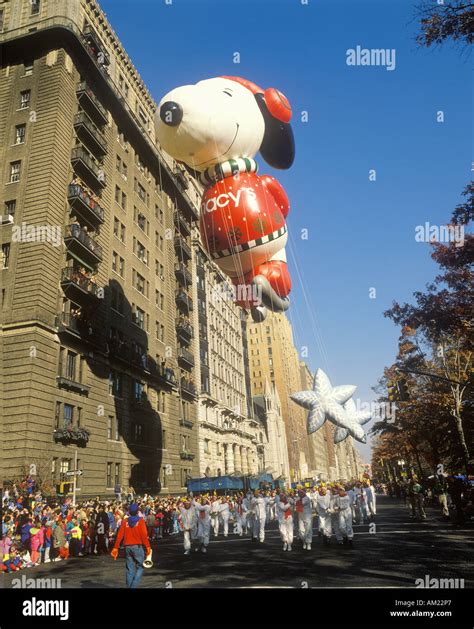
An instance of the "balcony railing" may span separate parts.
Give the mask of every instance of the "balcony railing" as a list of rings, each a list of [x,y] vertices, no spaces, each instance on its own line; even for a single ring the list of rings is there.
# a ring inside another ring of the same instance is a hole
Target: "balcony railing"
[[[192,284],[192,275],[188,268],[182,263],[175,263],[175,275],[182,287],[186,287]]]
[[[175,295],[176,303],[181,310],[187,313],[193,310],[193,306],[191,297],[182,289],[177,289]]]
[[[180,384],[181,388],[181,391],[183,391],[193,396],[196,394],[196,389],[194,385],[193,381],[185,379],[186,378],[181,378]]]
[[[194,357],[192,353],[186,349],[184,348],[178,348],[178,361],[188,366],[193,367],[195,363]]]
[[[77,428],[68,427],[62,428],[55,429],[53,433],[53,437],[54,441],[58,443],[62,443],[66,444],[73,443],[81,447],[85,447],[90,439],[90,431],[85,428]]]
[[[62,270],[61,279],[61,284],[66,295],[70,296],[75,301],[79,300],[81,296],[84,296],[98,298],[99,292],[99,288],[93,279],[80,271],[73,267],[67,267]]]
[[[76,93],[79,101],[81,104],[95,120],[99,125],[105,125],[108,119],[107,115],[107,111],[102,105],[92,90],[85,81],[79,83],[76,89]]]
[[[65,226],[65,237],[64,235],[65,242],[69,249],[78,249],[81,255],[87,257],[91,258],[96,262],[100,262],[102,259],[102,247],[78,224],[73,224]]]
[[[183,190],[187,190],[189,186],[189,183],[187,178],[183,171],[182,171],[178,168],[176,168],[173,173],[176,181],[181,189]]]
[[[106,184],[106,177],[97,160],[91,157],[84,147],[78,146],[73,149],[71,155],[71,161],[74,167],[83,178],[88,180],[92,187],[104,188]]]
[[[182,234],[190,236],[191,232],[191,225],[184,217],[181,212],[177,211],[174,214],[174,223],[176,227],[180,230]]]
[[[95,343],[99,342],[101,337],[99,329],[93,325],[83,317],[73,313],[59,313],[56,318],[56,325],[59,329],[59,331],[64,331],[71,332],[85,340]]]
[[[191,324],[185,319],[178,319],[176,326],[177,333],[181,339],[188,343],[192,340],[193,336],[193,328]]]
[[[92,121],[85,112],[78,112],[74,118],[74,128],[75,128],[79,138],[87,145],[89,149],[100,156],[103,156],[107,151],[107,142],[104,135]]]
[[[181,451],[180,454],[181,459],[190,461],[194,460],[195,456],[195,454],[193,454],[190,452],[185,451]]]
[[[83,34],[84,40],[94,56],[104,65],[110,65],[110,58],[109,54],[105,51],[104,46],[95,30],[89,24],[84,27]]]
[[[190,247],[184,239],[180,236],[176,236],[174,242],[176,254],[181,262],[184,259],[190,260],[192,256],[192,252]]]
[[[98,224],[104,223],[105,218],[105,211],[83,187],[79,184],[70,184],[68,190],[68,200],[70,205],[79,216],[79,213],[83,219],[94,227]]]

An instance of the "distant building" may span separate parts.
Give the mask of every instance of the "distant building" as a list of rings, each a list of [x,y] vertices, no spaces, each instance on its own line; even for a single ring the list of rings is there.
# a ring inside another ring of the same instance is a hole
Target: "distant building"
[[[267,319],[262,323],[249,323],[248,330],[250,375],[253,398],[264,394],[267,380],[277,390],[280,401],[282,414],[285,425],[289,457],[290,473],[292,481],[301,480],[312,475],[309,443],[306,426],[306,411],[290,400],[291,393],[301,390],[301,380],[298,353],[294,346],[292,329],[290,323],[284,314],[269,313]]]
[[[257,431],[258,440],[257,445],[259,456],[259,471],[265,471],[272,474],[273,478],[284,480],[287,485],[291,484],[285,424],[281,412],[281,406],[277,390],[266,381],[264,393],[253,398],[254,414],[259,420],[264,431]]]
[[[197,297],[197,320],[199,352],[200,391],[198,397],[198,414],[200,458],[200,476],[217,476],[231,473],[256,474],[258,470],[257,431],[258,424],[249,410],[248,390],[245,376],[246,344],[245,331],[242,326],[242,312],[229,297],[229,292],[225,290],[229,280],[208,257],[201,244],[198,232],[196,230],[194,244],[196,255]]]

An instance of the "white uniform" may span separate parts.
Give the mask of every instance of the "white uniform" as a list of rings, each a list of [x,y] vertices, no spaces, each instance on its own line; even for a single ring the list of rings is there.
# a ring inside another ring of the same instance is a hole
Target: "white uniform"
[[[311,548],[312,538],[312,523],[313,519],[312,514],[312,504],[310,498],[306,495],[296,501],[296,508],[298,515],[298,532],[304,548],[308,547]]]
[[[318,516],[318,527],[323,536],[330,539],[332,533],[331,526],[331,515],[329,511],[330,507],[331,499],[330,493],[326,493],[325,495],[318,494],[317,499],[316,505],[316,509]]]
[[[246,533],[250,532],[253,536],[253,532],[255,516],[252,504],[252,499],[253,499],[251,494],[247,494],[247,496],[243,499],[242,504],[246,512],[245,525],[243,524]]]
[[[352,518],[352,513],[351,508],[352,502],[350,496],[346,495],[347,496],[337,496],[335,501],[338,509],[339,515],[339,522],[340,538],[345,537],[352,541],[353,537]]]
[[[209,504],[202,505],[198,503],[194,502],[193,505],[196,511],[197,519],[197,531],[196,536],[199,540],[203,547],[203,550],[205,550],[209,543],[211,523],[210,513],[211,507]]]
[[[211,503],[210,508],[210,513],[212,525],[214,536],[218,537],[219,529],[219,520],[220,504],[220,500],[216,500]]]
[[[228,529],[230,514],[230,509],[228,501],[223,501],[219,506],[219,517],[222,523],[223,527],[224,538],[228,536]]]
[[[330,500],[330,508],[329,506],[331,517],[331,523],[332,533],[335,534],[337,540],[342,542],[342,536],[340,532],[339,521],[339,516],[338,507],[336,501],[338,496],[331,493]]]
[[[268,501],[264,496],[253,497],[251,504],[255,515],[253,531],[253,537],[259,539],[259,541],[263,543],[265,538],[265,529],[266,517],[267,505]]]
[[[355,491],[352,487],[351,489],[347,490],[347,494],[350,496],[351,500],[351,507],[353,522],[357,521],[356,504],[356,496]]]
[[[372,516],[376,516],[376,505],[375,488],[371,485],[364,488],[365,494],[368,513]]]
[[[189,509],[183,508],[185,507],[180,507],[180,512],[183,529],[184,537],[184,549],[186,554],[189,554],[191,547],[191,540],[196,537],[197,522],[196,511],[193,505]]]
[[[291,502],[284,503],[280,501],[276,502],[277,512],[277,516],[279,524],[279,529],[282,541],[288,548],[290,551],[293,541],[294,527],[292,510],[292,506]]]
[[[356,501],[360,511],[361,515],[361,519],[364,523],[369,519],[367,505],[367,500],[366,495],[364,489],[361,487],[356,489]]]
[[[235,513],[235,533],[240,536],[242,536],[247,527],[247,506],[243,503],[245,503],[245,499],[240,503],[235,503],[234,511]]]

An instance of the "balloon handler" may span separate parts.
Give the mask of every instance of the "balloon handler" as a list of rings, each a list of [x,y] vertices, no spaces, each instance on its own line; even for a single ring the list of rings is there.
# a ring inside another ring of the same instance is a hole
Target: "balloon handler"
[[[152,552],[147,532],[145,521],[139,514],[139,506],[136,504],[131,504],[128,511],[130,516],[124,518],[117,535],[113,550],[111,551],[111,555],[115,561],[118,555],[119,547],[123,540],[125,549],[126,567],[126,584],[128,588],[137,588],[143,573],[144,567],[149,568],[153,565],[151,560]]]

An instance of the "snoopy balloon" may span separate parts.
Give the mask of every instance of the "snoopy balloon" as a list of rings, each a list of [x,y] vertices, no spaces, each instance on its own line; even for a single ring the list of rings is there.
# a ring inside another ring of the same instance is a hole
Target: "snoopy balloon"
[[[223,76],[176,88],[164,96],[159,105],[156,123],[157,137],[163,149],[175,159],[189,167],[199,177],[204,189],[201,205],[200,226],[202,241],[212,259],[231,279],[236,289],[236,303],[250,310],[255,321],[263,321],[267,308],[275,312],[285,311],[289,306],[291,283],[284,250],[288,238],[286,220],[289,209],[289,201],[283,188],[273,176],[256,174],[258,167],[254,157],[258,151],[269,165],[275,168],[286,169],[292,165],[295,153],[292,129],[289,123],[292,115],[290,104],[284,95],[274,88],[264,90],[248,80],[237,77]]]

